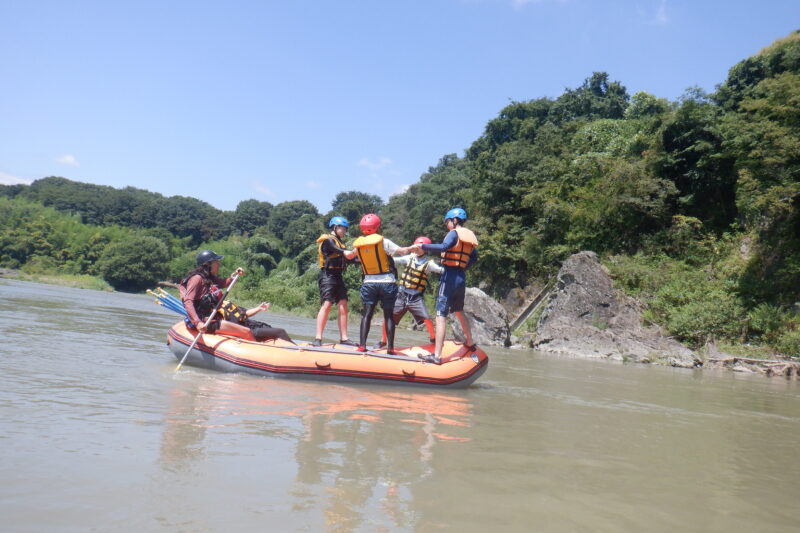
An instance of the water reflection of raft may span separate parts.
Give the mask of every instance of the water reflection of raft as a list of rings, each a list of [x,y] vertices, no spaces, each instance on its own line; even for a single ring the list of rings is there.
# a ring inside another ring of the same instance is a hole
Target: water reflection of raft
[[[262,342],[254,342],[228,336],[203,334],[188,356],[184,364],[226,372],[242,372],[254,374],[345,381],[395,383],[460,387],[468,386],[481,376],[488,367],[488,356],[479,348],[470,353],[464,345],[449,341],[445,341],[441,365],[423,362],[417,356],[433,350],[432,345],[396,349],[397,355],[391,355],[382,350],[359,353],[352,346],[336,345],[310,346],[303,344],[293,344],[279,339]],[[168,332],[168,346],[179,361],[193,341],[195,333],[187,329],[183,322],[178,322]]]

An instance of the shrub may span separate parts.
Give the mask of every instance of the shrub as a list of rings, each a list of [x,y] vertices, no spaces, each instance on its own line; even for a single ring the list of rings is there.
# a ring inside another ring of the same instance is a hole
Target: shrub
[[[140,236],[115,243],[109,246],[102,255],[99,262],[99,268],[103,277],[114,289],[122,291],[135,292],[141,291],[152,286],[158,281],[163,279],[169,272],[168,264],[169,258],[167,249],[163,242],[157,238],[146,236]]]

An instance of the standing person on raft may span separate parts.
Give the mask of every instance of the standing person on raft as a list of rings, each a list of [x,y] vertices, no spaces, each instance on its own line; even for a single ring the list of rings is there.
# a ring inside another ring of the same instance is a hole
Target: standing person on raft
[[[318,256],[320,271],[318,283],[321,303],[320,309],[317,316],[315,338],[311,345],[316,346],[321,346],[324,329],[330,312],[334,304],[338,306],[338,312],[339,344],[352,346],[356,344],[348,338],[348,298],[347,289],[343,276],[349,261],[355,257],[354,252],[346,250],[343,240],[349,228],[349,222],[342,216],[333,216],[328,223],[329,233],[321,235],[316,241],[318,245]]]
[[[363,281],[360,293],[364,309],[360,326],[360,337],[357,351],[366,352],[366,343],[375,307],[379,301],[382,307],[387,335],[387,353],[394,353],[395,324],[393,318],[393,312],[397,295],[396,270],[391,255],[406,255],[411,248],[403,248],[378,233],[381,223],[380,217],[371,213],[363,216],[360,222],[362,236],[356,239],[353,244],[362,267]]]
[[[467,219],[467,212],[461,208],[452,208],[445,214],[444,223],[449,231],[441,244],[415,244],[411,247],[412,251],[423,250],[428,253],[441,253],[444,271],[440,278],[439,290],[436,301],[435,351],[432,355],[420,355],[420,358],[432,363],[440,364],[446,329],[447,317],[451,312],[455,313],[464,331],[465,343],[469,351],[475,350],[468,319],[463,315],[463,310],[466,286],[466,271],[477,259],[477,238],[472,231],[463,227]]]
[[[267,324],[248,320],[250,316],[263,309],[266,304],[241,313],[219,314],[205,328],[205,323],[216,307],[222,294],[218,287],[227,288],[233,281],[233,274],[244,276],[244,270],[238,267],[230,277],[222,278],[217,275],[223,256],[209,250],[202,250],[196,257],[196,268],[188,272],[179,285],[181,299],[188,314],[187,325],[201,333],[216,333],[260,341],[279,337],[292,342],[284,330],[279,328],[272,328]],[[222,319],[223,315],[237,321]]]
[[[444,270],[433,259],[429,259],[425,256],[425,252],[420,248],[415,252],[395,259],[395,263],[407,265],[399,280],[399,292],[393,312],[393,319],[396,326],[408,310],[416,321],[423,323],[428,331],[431,344],[435,344],[435,336],[433,323],[429,315],[423,296],[429,284],[429,273],[441,274]],[[425,236],[420,236],[414,241],[414,245],[423,244],[432,244],[431,240]],[[378,350],[386,346],[386,331],[384,326],[382,340],[377,346]]]

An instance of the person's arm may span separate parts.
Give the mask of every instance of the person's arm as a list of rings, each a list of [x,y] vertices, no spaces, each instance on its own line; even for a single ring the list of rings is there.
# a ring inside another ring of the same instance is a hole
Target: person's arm
[[[347,251],[346,249],[338,247],[335,243],[334,239],[331,237],[322,243],[322,249],[323,255],[327,256],[333,253],[343,253]]]
[[[409,264],[410,260],[411,260],[412,254],[408,254],[403,256],[394,258],[395,263],[398,264],[403,264],[401,265]]]
[[[469,268],[471,265],[477,261],[478,254],[476,248],[474,248],[471,253],[467,264],[465,268]]]
[[[427,268],[429,273],[431,272],[433,273],[440,274],[444,271],[443,267],[431,259],[427,261]]]
[[[458,236],[456,230],[451,230],[445,237],[441,244],[422,244],[421,246],[424,251],[428,253],[440,253],[444,252],[448,250],[457,244],[458,240]]]
[[[384,249],[389,256],[403,256],[409,254],[410,250],[410,247],[400,247],[392,241],[384,237],[383,241],[384,245]]]
[[[259,306],[246,310],[245,314],[249,317],[253,316],[259,312],[268,310],[271,304],[267,302],[262,302]]]
[[[203,283],[202,276],[196,275],[190,278],[186,283],[186,290],[183,296],[183,302],[190,320],[198,328],[202,322],[199,317],[194,303],[197,299],[198,301],[202,295]]]

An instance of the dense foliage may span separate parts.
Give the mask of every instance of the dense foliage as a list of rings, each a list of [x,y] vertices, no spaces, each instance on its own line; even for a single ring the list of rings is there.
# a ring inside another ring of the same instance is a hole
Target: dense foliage
[[[648,306],[647,317],[694,346],[713,339],[762,342],[788,353],[800,356],[800,335],[792,308],[800,294],[800,36],[797,31],[730,68],[728,77],[711,95],[693,87],[675,102],[642,91],[630,96],[623,84],[600,71],[560,96],[509,103],[461,156],[447,154],[407,190],[383,203],[379,197],[356,191],[341,192],[324,216],[306,200],[277,204],[245,199],[234,212],[223,212],[193,198],[162,196],[130,187],[120,190],[50,177],[26,186],[0,186],[0,265],[13,268],[34,264],[66,272],[110,275],[112,254],[124,256],[119,240],[150,239],[148,249],[163,251],[151,239],[162,242],[169,258],[169,276],[176,281],[190,266],[198,248],[211,247],[226,255],[225,268],[244,265],[250,270],[241,287],[243,295],[254,300],[268,298],[287,308],[311,314],[317,305],[315,240],[331,216],[342,215],[351,221],[351,237],[358,235],[357,222],[367,211],[381,214],[386,235],[404,245],[421,234],[440,240],[445,232],[441,215],[452,206],[466,207],[480,243],[480,260],[471,272],[471,281],[497,296],[536,277],[550,277],[569,254],[589,248],[605,256],[622,288],[639,295]],[[351,270],[352,305],[357,309],[358,273]]]

